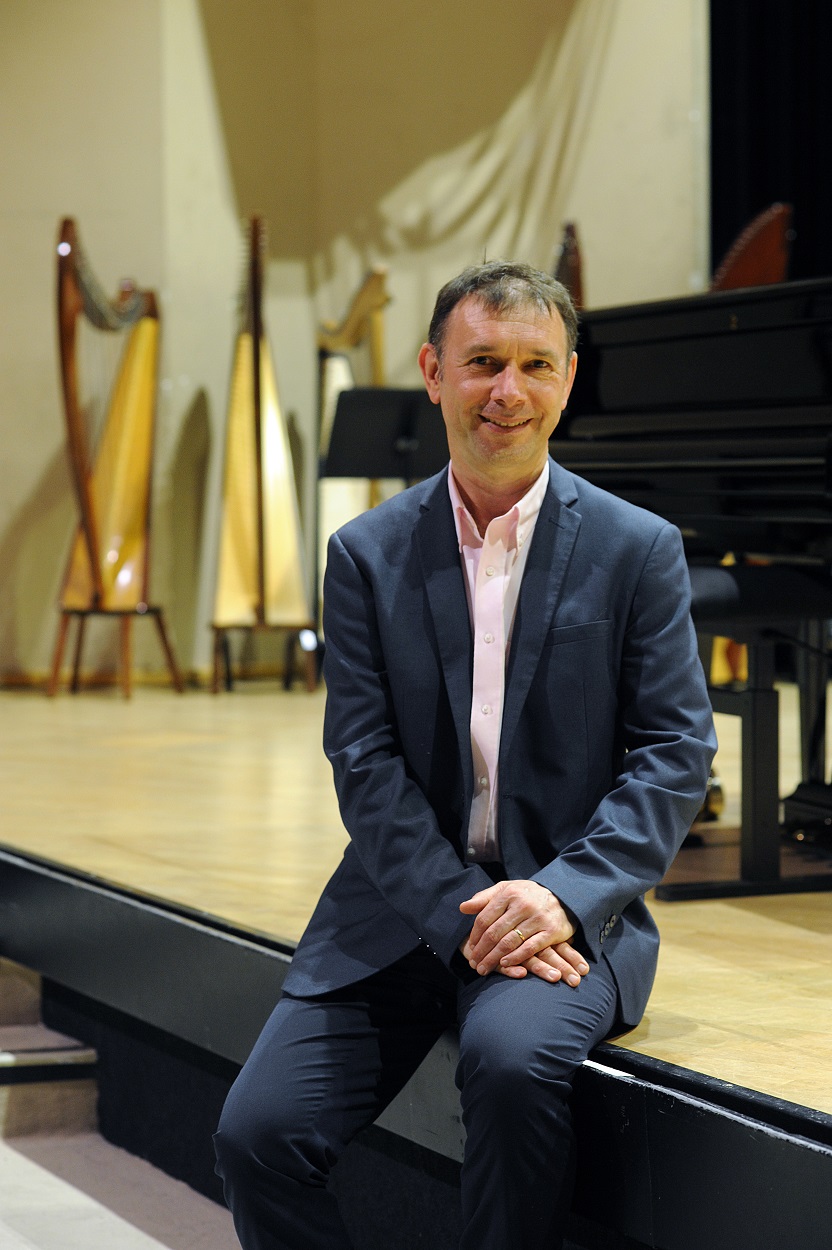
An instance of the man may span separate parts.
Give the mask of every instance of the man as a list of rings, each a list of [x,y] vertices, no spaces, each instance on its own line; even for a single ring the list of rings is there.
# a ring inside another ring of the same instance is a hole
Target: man
[[[381,1112],[449,1023],[460,1028],[459,1086],[467,1141],[462,1177],[462,1250],[556,1250],[570,1194],[571,1131],[567,1101],[573,1073],[595,1043],[640,1019],[653,981],[659,937],[641,896],[664,875],[701,804],[715,747],[710,710],[689,615],[688,579],[680,536],[672,526],[591,486],[548,459],[548,440],[567,402],[576,367],[576,317],[564,287],[525,265],[495,262],[467,270],[441,290],[420,364],[430,398],[442,408],[452,462],[446,470],[347,525],[331,539],[325,587],[327,709],[324,738],[350,843],[296,951],[282,997],[230,1096],[217,1137],[218,1165],[244,1250],[346,1250],[350,1243],[325,1180],[345,1145]]]

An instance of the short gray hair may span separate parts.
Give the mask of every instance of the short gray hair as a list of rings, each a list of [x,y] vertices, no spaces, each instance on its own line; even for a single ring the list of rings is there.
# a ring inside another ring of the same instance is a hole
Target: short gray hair
[[[441,361],[447,321],[454,307],[469,296],[480,300],[492,313],[503,314],[528,305],[547,313],[558,312],[564,322],[567,342],[567,358],[571,357],[577,343],[578,329],[577,313],[571,297],[565,286],[550,275],[524,263],[501,260],[495,260],[467,268],[443,286],[437,296],[427,339]]]

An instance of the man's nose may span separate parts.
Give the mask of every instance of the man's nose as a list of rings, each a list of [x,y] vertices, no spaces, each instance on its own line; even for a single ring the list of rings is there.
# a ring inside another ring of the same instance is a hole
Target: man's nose
[[[509,363],[494,377],[492,387],[492,398],[507,407],[517,407],[525,401],[525,392],[523,375],[515,364]]]

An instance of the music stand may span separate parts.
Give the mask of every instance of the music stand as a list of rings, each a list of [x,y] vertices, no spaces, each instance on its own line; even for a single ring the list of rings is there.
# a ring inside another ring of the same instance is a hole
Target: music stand
[[[371,387],[348,389],[339,394],[328,451],[321,470],[321,477],[402,478],[408,484],[432,476],[448,463],[449,456],[444,425],[438,405],[433,404],[423,389]]]

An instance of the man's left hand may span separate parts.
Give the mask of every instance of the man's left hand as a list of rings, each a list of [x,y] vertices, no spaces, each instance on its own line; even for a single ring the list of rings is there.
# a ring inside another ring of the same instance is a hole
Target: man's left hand
[[[553,970],[557,971],[571,984],[576,984],[589,970],[585,960],[570,944],[575,927],[557,897],[536,882],[522,879],[502,882],[480,891],[459,906],[462,913],[477,915],[471,933],[460,949],[470,965],[481,975],[499,971],[511,976],[523,976],[527,971],[551,980]]]

